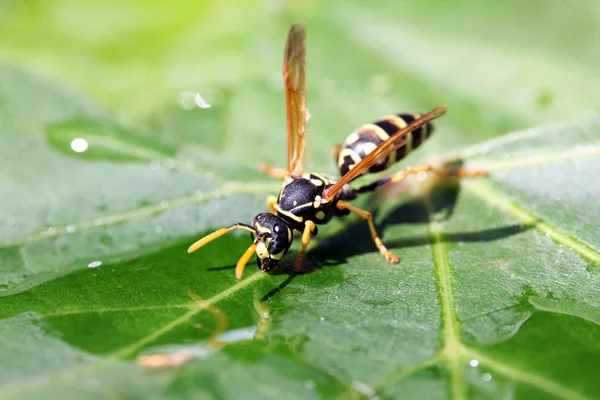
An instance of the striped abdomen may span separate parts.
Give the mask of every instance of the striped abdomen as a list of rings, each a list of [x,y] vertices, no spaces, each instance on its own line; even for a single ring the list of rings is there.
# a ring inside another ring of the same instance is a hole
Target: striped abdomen
[[[414,113],[402,113],[395,115],[388,115],[373,123],[364,125],[354,132],[347,138],[342,147],[338,156],[338,166],[341,176],[345,175],[352,168],[361,160],[374,150],[377,146],[392,136],[420,116],[420,114]],[[370,168],[368,172],[372,173],[379,172],[386,169],[409,154],[412,150],[416,148],[430,136],[434,129],[432,123],[428,123],[409,133],[406,138],[406,144],[391,154],[386,158],[381,160]]]

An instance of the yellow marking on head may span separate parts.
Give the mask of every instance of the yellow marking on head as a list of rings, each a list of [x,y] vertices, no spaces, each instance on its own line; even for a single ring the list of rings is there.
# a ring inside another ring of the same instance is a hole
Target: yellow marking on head
[[[272,232],[271,229],[264,227],[257,222],[255,223],[257,231],[260,233],[270,233]]]
[[[325,212],[321,211],[318,211],[315,215],[317,219],[321,220],[325,219],[326,215]]]
[[[260,242],[259,242],[256,248],[256,253],[260,259],[264,259],[269,258],[269,253],[266,244],[262,241]]]
[[[310,179],[310,182],[317,186],[321,186],[323,185],[323,181],[318,179]]]
[[[298,222],[302,222],[303,220],[303,218],[292,213],[291,212],[282,210],[280,206],[277,204],[273,206],[275,208],[277,212],[290,218]]]
[[[311,174],[309,173],[305,173],[307,174],[303,174],[302,177],[303,179],[310,180],[311,178]]]
[[[360,137],[356,131],[355,131],[348,136],[344,143],[345,144],[350,145],[354,143],[359,140],[360,140]]]
[[[293,202],[293,206],[296,206],[297,205],[297,201],[295,199]]]
[[[275,260],[281,260],[283,258],[285,251],[286,250],[284,250],[277,254],[271,254],[271,258]]]
[[[291,229],[287,228],[288,237],[288,241],[291,242],[293,238],[293,233]]]

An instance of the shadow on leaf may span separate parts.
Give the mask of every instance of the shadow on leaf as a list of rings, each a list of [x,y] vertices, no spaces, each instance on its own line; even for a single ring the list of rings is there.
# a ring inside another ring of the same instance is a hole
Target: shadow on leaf
[[[403,224],[425,224],[437,221],[447,220],[453,213],[460,191],[460,185],[456,182],[451,184],[436,185],[427,197],[413,200],[399,205],[387,213],[382,222],[375,225],[381,237],[387,227]],[[352,225],[342,233],[324,241],[320,246],[309,253],[310,257],[319,260],[322,266],[333,266],[346,263],[348,258],[353,256],[375,252],[376,248],[371,237],[367,222],[361,220]],[[489,242],[505,238],[531,229],[534,225],[515,224],[507,226],[473,232],[456,233],[444,235],[444,241],[456,243],[467,242]],[[427,236],[419,236],[407,239],[393,240],[384,241],[389,248],[401,248],[423,246],[431,244],[431,239]],[[375,221],[378,211],[373,211]],[[376,203],[371,199],[370,204]]]

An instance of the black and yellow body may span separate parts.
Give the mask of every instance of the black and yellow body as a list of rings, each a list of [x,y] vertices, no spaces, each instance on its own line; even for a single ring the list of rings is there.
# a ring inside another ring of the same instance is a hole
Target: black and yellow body
[[[336,157],[340,176],[344,176],[363,159],[381,144],[399,133],[411,123],[422,115],[415,113],[401,113],[399,114],[386,116],[371,124],[365,124],[348,136],[343,145],[338,147]],[[376,163],[362,173],[375,173],[383,171],[402,159],[419,146],[433,133],[434,129],[432,122],[426,124],[406,134],[405,144],[399,147],[396,151],[392,152],[386,157]]]
[[[325,191],[332,187],[338,180],[315,173],[309,173],[295,179],[287,178],[281,191],[277,198],[268,200],[273,213],[288,225],[288,229],[302,233],[306,228],[307,222],[312,223],[311,236],[316,236],[318,229],[316,225],[326,224],[335,216],[342,216],[350,213],[349,207],[340,207],[340,204],[353,200],[360,194],[378,189],[394,181],[394,175],[355,189],[348,184],[343,185],[331,201],[322,202]],[[372,124],[364,125],[349,135],[343,145],[334,150],[337,159],[341,178],[345,175],[381,144],[400,132],[422,115],[415,113],[402,113],[384,117]],[[428,138],[434,130],[432,123],[427,123],[414,130],[404,134],[406,143],[393,152],[364,171],[360,174],[375,173],[385,170],[406,156]],[[275,249],[270,252],[261,251],[257,256],[257,263],[263,271],[271,271],[283,255]],[[280,243],[286,239],[281,235]],[[265,254],[276,254],[268,257]],[[390,259],[396,257],[390,254]]]
[[[258,266],[263,272],[273,271],[291,247],[295,232],[301,233],[301,248],[294,264],[294,270],[299,272],[311,237],[317,234],[317,225],[326,224],[334,217],[354,213],[368,222],[371,235],[377,249],[389,262],[398,262],[399,258],[384,246],[376,231],[371,213],[350,204],[359,194],[375,190],[390,184],[401,181],[411,174],[434,171],[433,167],[426,165],[403,169],[388,177],[358,188],[351,188],[350,183],[360,175],[383,171],[402,159],[426,140],[433,131],[432,120],[442,115],[446,110],[446,106],[440,106],[424,114],[405,113],[386,116],[371,124],[364,125],[349,136],[343,144],[335,147],[334,151],[340,175],[337,180],[317,173],[304,174],[303,163],[306,135],[307,110],[306,102],[305,35],[304,24],[293,24],[289,32],[285,48],[283,73],[286,99],[287,123],[287,165],[285,169],[279,169],[266,165],[261,170],[274,177],[283,178],[283,187],[278,196],[269,196],[266,201],[271,212],[258,214],[250,225],[237,223],[209,234],[191,245],[187,252],[193,252],[219,237],[235,229],[250,231],[253,240],[250,246],[239,259],[236,266],[236,277],[240,280],[244,269],[251,256],[255,253]],[[435,172],[453,176],[473,176],[486,175],[484,170],[435,170]]]
[[[293,229],[301,232],[304,227],[308,219],[316,224],[327,224],[334,216],[347,214],[349,212],[344,212],[336,208],[336,201],[324,203],[321,202],[325,190],[331,187],[336,181],[319,174],[313,173],[306,174],[299,178],[286,180],[285,185],[280,193],[274,206],[277,215],[284,219],[289,225]],[[356,198],[356,194],[348,185],[336,196],[336,200],[352,200]]]
[[[333,217],[349,214],[348,210],[338,208],[338,201],[343,200],[353,200],[358,195],[348,184],[338,193],[333,201],[327,202],[323,201],[323,196],[326,190],[333,186],[337,182],[323,175],[311,172],[296,179],[287,178],[284,182],[284,186],[276,198],[270,197],[267,201],[272,211],[268,226],[262,220],[254,224],[258,233],[263,232],[277,239],[267,239],[264,245],[259,244],[256,253],[257,265],[264,271],[270,271],[274,269],[291,245],[293,238],[293,231],[303,233],[309,227],[308,236],[315,236],[318,232],[317,225],[327,224]]]

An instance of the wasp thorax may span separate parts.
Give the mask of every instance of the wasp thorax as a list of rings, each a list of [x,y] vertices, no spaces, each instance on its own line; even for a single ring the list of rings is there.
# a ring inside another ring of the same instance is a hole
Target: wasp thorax
[[[259,268],[264,271],[270,271],[274,269],[289,249],[293,240],[293,235],[292,231],[288,226],[285,221],[276,215],[269,213],[263,213],[256,216],[253,221],[253,226],[256,230],[256,234],[262,237],[256,248],[256,257]]]

